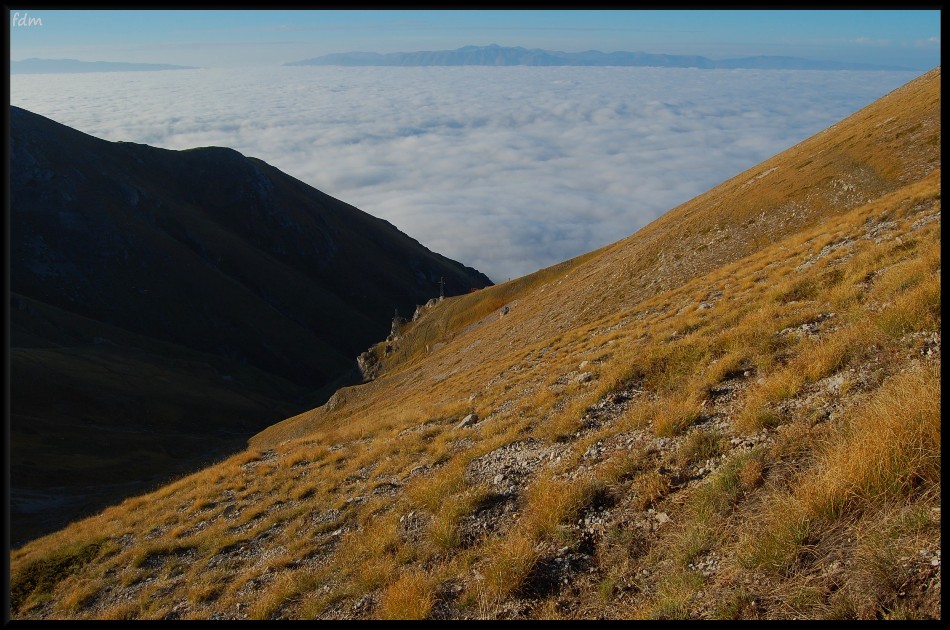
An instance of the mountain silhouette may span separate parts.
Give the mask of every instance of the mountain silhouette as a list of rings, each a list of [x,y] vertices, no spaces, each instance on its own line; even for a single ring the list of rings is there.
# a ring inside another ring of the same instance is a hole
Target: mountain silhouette
[[[261,161],[226,148],[210,147],[179,151],[98,139],[17,107],[11,107],[11,303],[12,483],[14,532],[22,511],[68,519],[79,494],[94,500],[98,483],[125,493],[135,482],[150,481],[242,445],[242,439],[288,414],[323,401],[338,383],[357,379],[355,357],[388,333],[395,310],[410,316],[415,306],[439,295],[441,280],[447,296],[492,284],[486,276],[431,251],[390,224],[320,192]]]

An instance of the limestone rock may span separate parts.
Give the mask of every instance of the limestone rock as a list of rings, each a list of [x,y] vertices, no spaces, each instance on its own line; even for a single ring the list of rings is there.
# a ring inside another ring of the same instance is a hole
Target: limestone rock
[[[472,426],[477,423],[479,419],[476,414],[473,413],[468,415],[463,418],[463,420],[455,427],[460,429]]]

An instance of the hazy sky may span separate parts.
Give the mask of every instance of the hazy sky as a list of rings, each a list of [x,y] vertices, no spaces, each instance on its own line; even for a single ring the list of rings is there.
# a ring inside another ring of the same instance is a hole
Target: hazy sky
[[[209,67],[279,64],[334,52],[366,51],[381,52],[454,49],[467,45],[495,44],[566,51],[600,50],[703,55],[714,59],[758,55],[782,55],[824,60],[887,64],[927,70],[939,64],[940,38],[940,12],[936,10],[786,11],[764,10],[587,11],[577,10],[344,10],[225,10],[102,10],[92,11],[29,9],[10,9],[11,59],[47,58],[175,64]]]

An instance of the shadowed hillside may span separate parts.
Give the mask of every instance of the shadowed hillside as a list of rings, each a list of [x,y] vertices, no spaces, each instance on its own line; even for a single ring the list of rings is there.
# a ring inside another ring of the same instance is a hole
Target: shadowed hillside
[[[900,619],[941,617],[940,416],[940,72],[939,67],[830,128],[676,208],[627,239],[537,273],[426,307],[396,335],[372,348],[380,366],[373,381],[339,389],[326,404],[281,421],[254,436],[243,453],[13,551],[10,593],[14,618],[619,619]]]
[[[394,309],[407,313],[437,294],[441,277],[448,295],[491,284],[485,275],[431,252],[387,223],[326,195],[257,160],[220,147],[172,151],[137,144],[105,142],[13,106],[11,110],[11,322],[13,535],[19,541],[49,516],[60,527],[86,505],[100,506],[182,471],[235,451],[256,431],[292,413],[320,403],[341,383],[356,379],[355,357],[388,332]]]

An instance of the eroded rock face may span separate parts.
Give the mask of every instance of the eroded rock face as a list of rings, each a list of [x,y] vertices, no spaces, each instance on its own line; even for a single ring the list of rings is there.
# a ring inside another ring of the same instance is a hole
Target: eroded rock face
[[[357,358],[357,364],[364,382],[371,381],[377,377],[382,368],[382,364],[374,351],[371,349],[360,354]]]

